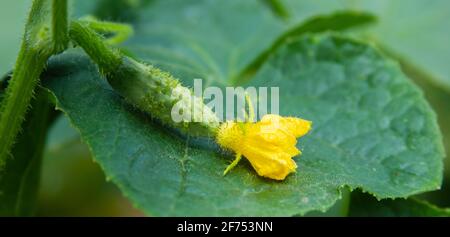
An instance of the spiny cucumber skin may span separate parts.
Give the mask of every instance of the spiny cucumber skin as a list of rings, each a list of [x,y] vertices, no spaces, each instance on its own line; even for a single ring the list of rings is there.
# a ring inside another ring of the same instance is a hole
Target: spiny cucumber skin
[[[202,99],[194,97],[193,93],[187,88],[182,86],[180,82],[168,73],[160,70],[150,65],[146,65],[138,62],[128,57],[123,56],[121,65],[112,73],[107,73],[107,79],[110,85],[123,97],[131,104],[155,118],[164,124],[173,128],[179,129],[188,135],[210,137],[214,136],[219,126],[219,121],[215,114],[203,103]],[[190,111],[194,109],[201,112],[196,114],[201,116],[203,113],[204,120],[174,122],[171,116],[171,112],[174,105],[181,100],[184,104],[183,110]]]

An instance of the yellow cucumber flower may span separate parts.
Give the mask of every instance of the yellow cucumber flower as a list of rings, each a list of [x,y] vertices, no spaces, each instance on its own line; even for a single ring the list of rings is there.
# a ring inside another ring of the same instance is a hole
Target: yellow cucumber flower
[[[217,141],[223,148],[231,150],[236,153],[236,160],[224,171],[224,175],[235,166],[239,161],[242,155],[247,158],[260,177],[261,176],[277,180],[284,180],[288,174],[295,172],[297,166],[292,157],[299,155],[302,152],[296,148],[297,138],[307,134],[313,124],[309,121],[293,117],[284,117],[272,114],[264,115],[260,122],[235,122],[229,121],[222,124],[219,129],[216,137]]]

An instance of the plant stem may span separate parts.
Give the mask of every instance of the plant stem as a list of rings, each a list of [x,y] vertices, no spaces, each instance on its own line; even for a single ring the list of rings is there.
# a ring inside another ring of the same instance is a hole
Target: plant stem
[[[53,105],[49,99],[49,92],[41,88],[37,88],[36,95],[32,100],[31,105],[33,106],[31,110],[27,112],[26,119],[23,125],[24,131],[17,137],[17,141],[11,152],[14,158],[6,160],[5,168],[0,181],[0,191],[3,195],[0,195],[0,216],[32,216],[36,210],[37,198],[42,157],[48,128],[53,120],[55,113],[53,109]]]
[[[108,34],[112,33],[114,35],[104,40],[109,44],[116,45],[121,44],[133,35],[133,29],[130,25],[126,24],[111,22],[100,21],[93,17],[89,16],[82,19],[80,21],[90,28],[101,34]]]
[[[344,188],[342,192],[342,197],[340,211],[340,216],[344,217],[348,216],[349,212],[349,210],[351,199],[351,192],[348,188]]]
[[[53,49],[55,54],[64,51],[68,46],[70,40],[68,34],[68,21],[67,0],[52,0],[52,27]]]
[[[5,164],[15,140],[21,128],[25,115],[30,104],[34,89],[38,83],[39,77],[45,66],[47,60],[55,51],[55,45],[58,45],[59,50],[64,49],[64,45],[67,45],[66,40],[63,35],[68,29],[64,30],[64,17],[67,17],[67,5],[66,0],[54,0],[52,6],[59,9],[53,9],[54,17],[53,22],[54,30],[59,32],[53,33],[54,39],[58,41],[53,43],[47,32],[49,27],[48,17],[49,18],[49,0],[34,0],[26,25],[21,47],[10,83],[6,90],[5,95],[0,108],[0,171]]]
[[[38,52],[22,49],[17,60],[16,69],[11,80],[6,92],[5,98],[2,104],[0,123],[0,169],[2,168],[8,156],[15,139],[21,127],[27,109],[33,94],[33,90],[38,82],[38,79],[45,65],[46,57],[40,57]]]
[[[72,21],[70,26],[69,33],[71,39],[77,44],[82,47],[85,51],[95,63],[97,63],[101,71],[105,74],[116,71],[116,70],[122,63],[122,57],[119,51],[105,43],[102,37],[87,26],[87,24],[81,21]]]
[[[288,12],[284,5],[278,0],[263,0],[264,3],[270,7],[274,14],[284,20],[286,20],[290,17]]]

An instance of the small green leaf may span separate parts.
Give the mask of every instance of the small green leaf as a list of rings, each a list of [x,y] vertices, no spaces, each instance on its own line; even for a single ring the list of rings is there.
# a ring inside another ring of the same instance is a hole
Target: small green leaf
[[[58,107],[66,113],[90,147],[96,160],[102,167],[109,178],[140,208],[150,215],[229,215],[233,216],[252,215],[262,216],[303,214],[313,210],[326,210],[340,197],[340,187],[360,188],[380,198],[403,197],[438,188],[442,178],[442,166],[443,148],[435,117],[419,90],[409,82],[396,64],[384,58],[374,49],[364,44],[336,36],[308,37],[292,40],[277,51],[261,69],[251,84],[255,86],[280,86],[280,114],[300,116],[314,121],[314,131],[299,142],[303,155],[295,159],[299,167],[296,173],[282,182],[275,182],[257,176],[246,162],[242,162],[226,178],[221,175],[231,158],[209,149],[189,145],[189,140],[183,140],[151,120],[146,115],[137,112],[113,91],[86,57],[75,53],[61,55],[51,60],[45,83],[56,95]]]
[[[450,217],[450,209],[446,208],[440,208],[420,199],[414,198],[403,199],[387,200],[383,200],[379,201],[369,195],[358,192],[354,192],[351,197],[350,216],[365,217]]]

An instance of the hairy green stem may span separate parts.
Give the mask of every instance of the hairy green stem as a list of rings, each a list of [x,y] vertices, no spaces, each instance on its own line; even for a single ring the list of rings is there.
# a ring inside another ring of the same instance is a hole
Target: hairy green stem
[[[10,83],[6,90],[5,95],[0,108],[0,171],[5,164],[15,140],[21,128],[26,113],[33,95],[34,89],[38,83],[39,77],[45,66],[48,58],[55,52],[55,45],[58,45],[59,50],[64,48],[67,43],[62,34],[68,30],[64,30],[64,24],[56,23],[58,21],[64,22],[63,18],[67,17],[67,5],[66,0],[54,0],[52,6],[60,9],[53,9],[54,16],[52,25],[59,25],[54,27],[54,30],[61,31],[53,34],[54,38],[50,37],[48,33],[50,23],[48,21],[50,15],[49,11],[50,9],[49,0],[34,0],[26,25],[21,47]],[[58,42],[51,42],[58,39]]]
[[[77,44],[84,49],[84,50],[90,57],[95,63],[97,63],[102,73],[107,74],[114,71],[121,65],[122,61],[122,57],[119,51],[107,44],[105,44],[104,39],[98,34],[89,28],[86,22],[80,21],[72,21],[70,25],[69,34],[71,39]]]
[[[55,54],[64,51],[68,46],[70,40],[68,34],[68,21],[67,0],[52,0],[52,27],[53,49]]]
[[[17,142],[14,146],[12,153],[14,157],[13,163],[20,163],[25,165],[20,167],[22,170],[21,176],[14,208],[14,212],[15,216],[31,216],[35,213],[37,204],[38,189],[40,181],[41,167],[47,133],[49,127],[53,119],[52,116],[54,106],[50,101],[48,97],[48,92],[41,88],[37,92],[32,104],[33,108],[27,115],[27,119],[24,124],[24,133],[19,136]]]
[[[130,25],[126,24],[111,22],[100,21],[91,16],[81,18],[80,22],[84,23],[90,28],[101,34],[114,34],[106,39],[105,40],[106,42],[113,45],[117,45],[124,42],[134,34],[133,29]]]
[[[0,179],[0,208],[0,216],[32,216],[36,208],[40,174],[41,170],[41,163],[48,129],[54,118],[55,113],[53,109],[53,105],[50,101],[49,94],[45,89],[37,88],[35,98],[31,101],[32,109],[27,112],[26,119],[23,125],[24,131],[17,138],[17,142],[15,143],[11,152],[14,158],[6,160],[5,168]]]
[[[21,127],[27,109],[33,94],[33,90],[38,82],[38,79],[45,65],[46,57],[33,50],[26,50],[22,49],[17,60],[16,69],[11,80],[6,92],[5,98],[2,104],[0,123],[0,169],[4,165],[8,156],[15,139]]]

